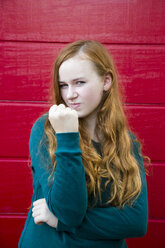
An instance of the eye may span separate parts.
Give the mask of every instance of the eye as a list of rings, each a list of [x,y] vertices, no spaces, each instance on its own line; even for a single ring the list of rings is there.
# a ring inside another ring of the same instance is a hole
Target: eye
[[[76,84],[81,85],[81,84],[85,84],[85,81],[77,81]]]
[[[68,87],[67,86],[67,84],[60,84],[59,87],[60,89]]]

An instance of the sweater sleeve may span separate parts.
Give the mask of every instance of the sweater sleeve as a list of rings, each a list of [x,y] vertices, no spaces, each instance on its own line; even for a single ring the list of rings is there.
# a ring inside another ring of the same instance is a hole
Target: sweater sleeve
[[[70,231],[75,235],[81,238],[94,239],[94,240],[99,239],[121,239],[137,237],[144,236],[147,230],[148,218],[148,209],[147,190],[147,186],[145,172],[142,158],[138,152],[138,145],[135,141],[133,145],[134,146],[133,151],[135,157],[138,162],[140,170],[142,185],[141,192],[133,206],[125,205],[123,209],[120,209],[116,207],[98,208],[94,208],[87,211],[84,219],[82,223],[79,227],[71,229],[64,225],[59,221],[57,228],[57,231],[64,230],[64,229]]]
[[[73,227],[80,225],[85,215],[87,208],[87,193],[84,167],[82,162],[80,146],[79,141],[79,133],[60,133],[56,135],[57,140],[56,159],[57,163],[54,175],[54,180],[51,186],[48,183],[49,172],[46,168],[51,161],[48,150],[48,145],[40,145],[41,139],[43,138],[44,130],[44,120],[42,116],[37,122],[33,125],[30,137],[29,146],[32,163],[31,167],[41,186],[44,197],[51,212],[63,223],[68,226]]]

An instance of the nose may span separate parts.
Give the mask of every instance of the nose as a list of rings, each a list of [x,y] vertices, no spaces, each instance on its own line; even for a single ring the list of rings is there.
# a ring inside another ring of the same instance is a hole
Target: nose
[[[68,86],[67,98],[68,100],[76,98],[78,95],[75,89],[73,88],[75,87],[70,86],[69,88]]]

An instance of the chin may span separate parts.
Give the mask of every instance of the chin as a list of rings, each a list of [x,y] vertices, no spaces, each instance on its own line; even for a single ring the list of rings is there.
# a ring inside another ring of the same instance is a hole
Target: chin
[[[78,113],[78,118],[84,118],[86,116],[82,115],[79,115]]]
[[[85,114],[81,113],[80,114],[77,110],[78,118],[85,118],[87,116]]]

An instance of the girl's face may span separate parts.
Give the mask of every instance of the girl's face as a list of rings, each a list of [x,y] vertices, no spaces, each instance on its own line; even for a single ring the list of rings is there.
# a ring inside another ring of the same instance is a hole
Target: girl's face
[[[86,59],[82,59],[78,56],[75,56],[67,60],[62,63],[59,69],[59,85],[61,96],[67,106],[71,108],[76,110],[79,118],[89,117],[96,117],[98,107],[101,101],[103,95],[103,91],[108,89],[105,82],[104,82],[103,78],[98,75],[95,68],[93,64],[90,60]]]

